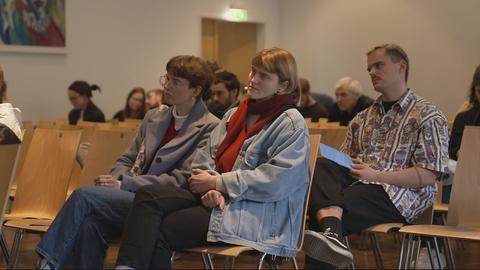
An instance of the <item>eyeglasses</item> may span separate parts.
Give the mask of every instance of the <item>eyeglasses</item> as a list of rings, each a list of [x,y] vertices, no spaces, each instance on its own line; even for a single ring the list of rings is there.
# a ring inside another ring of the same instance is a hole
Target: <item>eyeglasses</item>
[[[181,78],[174,77],[167,74],[164,75],[160,77],[160,82],[161,86],[165,87],[167,84],[168,83],[170,82],[173,87],[188,86],[189,82],[187,80],[183,79],[184,80],[183,82]]]
[[[68,99],[71,101],[76,101],[77,100],[82,96],[80,95],[76,96],[68,96]]]

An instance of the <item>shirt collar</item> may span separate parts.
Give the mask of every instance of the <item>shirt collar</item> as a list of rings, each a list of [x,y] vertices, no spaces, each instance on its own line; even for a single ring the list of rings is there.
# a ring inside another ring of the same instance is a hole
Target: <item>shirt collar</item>
[[[412,90],[409,88],[405,94],[401,97],[399,101],[398,101],[392,106],[399,106],[401,110],[402,110],[406,109],[413,100],[415,100],[415,96]],[[382,95],[375,100],[373,106],[380,107],[382,106]]]

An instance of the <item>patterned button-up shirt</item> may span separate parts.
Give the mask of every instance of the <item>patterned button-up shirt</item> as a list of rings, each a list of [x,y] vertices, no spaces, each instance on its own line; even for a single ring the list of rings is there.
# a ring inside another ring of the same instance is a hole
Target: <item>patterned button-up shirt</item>
[[[386,114],[379,97],[372,106],[358,114],[350,123],[346,139],[341,148],[343,152],[349,155],[357,156],[365,163],[374,169],[382,171],[395,171],[416,166],[422,168],[441,173],[447,173],[448,151],[449,134],[447,121],[444,115],[431,103],[416,95],[410,89]],[[437,189],[436,184],[418,188],[408,188],[382,183],[376,183],[360,180],[367,183],[382,185],[392,202],[409,223],[413,222],[425,210],[433,204]]]

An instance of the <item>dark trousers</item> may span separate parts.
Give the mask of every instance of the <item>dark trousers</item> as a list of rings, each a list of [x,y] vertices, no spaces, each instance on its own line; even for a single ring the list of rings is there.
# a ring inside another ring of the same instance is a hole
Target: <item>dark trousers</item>
[[[343,209],[342,224],[343,235],[347,235],[359,232],[369,227],[377,224],[393,222],[406,222],[404,218],[391,201],[388,195],[380,185],[365,184],[358,182],[349,174],[349,170],[325,158],[320,158],[317,160],[309,201],[309,230],[320,231],[318,222],[316,218],[316,214],[320,209],[331,206],[338,206]],[[314,260],[307,257],[305,263],[319,263]]]
[[[140,188],[137,192],[123,232],[122,241],[117,259],[117,265],[124,265],[139,269],[170,269],[172,251],[206,245],[206,239],[209,223],[211,210],[203,206],[199,200],[189,191],[181,188],[159,185],[150,185]]]

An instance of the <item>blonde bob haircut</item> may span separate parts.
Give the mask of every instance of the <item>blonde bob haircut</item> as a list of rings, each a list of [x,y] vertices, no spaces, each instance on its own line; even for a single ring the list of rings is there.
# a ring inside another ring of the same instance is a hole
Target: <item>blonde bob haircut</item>
[[[298,98],[300,94],[299,87],[297,71],[297,67],[295,59],[291,53],[283,49],[274,47],[265,49],[257,53],[252,60],[252,66],[259,70],[263,70],[267,72],[276,74],[279,78],[279,83],[286,82],[288,83],[285,92],[292,95],[294,98]]]

